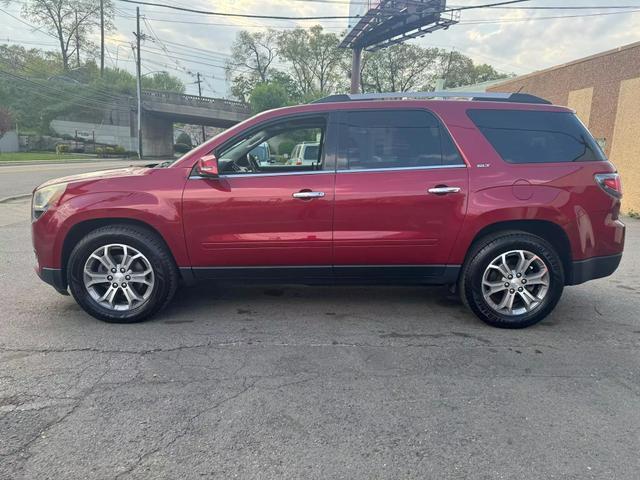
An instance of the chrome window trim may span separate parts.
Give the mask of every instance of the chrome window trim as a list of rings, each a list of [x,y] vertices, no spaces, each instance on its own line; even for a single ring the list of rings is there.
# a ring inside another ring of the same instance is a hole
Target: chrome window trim
[[[357,169],[343,169],[337,170],[337,173],[347,173],[370,172],[381,172],[394,171],[417,170],[447,169],[456,168],[467,168],[467,164],[460,164],[456,165],[438,165],[415,167],[387,167],[379,168]]]
[[[332,170],[320,170],[316,171],[287,172],[259,173],[230,174],[219,175],[218,177],[213,177],[214,178],[249,178],[262,177],[281,176],[300,175],[323,174],[331,174],[336,173]],[[213,179],[210,177],[205,177],[197,175],[192,175],[188,178],[193,179]]]

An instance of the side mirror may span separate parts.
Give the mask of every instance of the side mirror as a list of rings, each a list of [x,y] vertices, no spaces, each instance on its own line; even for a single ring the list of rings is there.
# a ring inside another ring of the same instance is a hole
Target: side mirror
[[[196,168],[198,175],[205,177],[213,178],[218,177],[218,161],[215,155],[212,154],[201,157],[198,161]]]

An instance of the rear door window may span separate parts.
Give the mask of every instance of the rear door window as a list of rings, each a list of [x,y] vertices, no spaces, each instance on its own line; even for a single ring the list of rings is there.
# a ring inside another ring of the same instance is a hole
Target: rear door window
[[[543,163],[593,161],[605,161],[606,157],[590,133],[572,112],[564,112],[477,109],[468,111],[468,116],[492,145],[505,162],[520,164],[527,163]]]
[[[426,111],[418,110],[387,110],[381,111],[361,110],[363,111],[344,112],[339,129],[340,134],[339,147],[339,168],[353,170],[432,167],[447,165],[465,165],[461,157],[448,134],[434,115]]]

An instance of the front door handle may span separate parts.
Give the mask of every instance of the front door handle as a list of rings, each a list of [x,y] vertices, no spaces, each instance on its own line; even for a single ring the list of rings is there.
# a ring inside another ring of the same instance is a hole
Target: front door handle
[[[304,199],[308,199],[321,198],[325,196],[325,192],[315,191],[301,191],[292,194],[293,198]]]
[[[428,193],[439,195],[443,195],[453,193],[458,193],[462,190],[461,189],[460,187],[450,187],[445,185],[442,185],[434,187],[428,189]]]

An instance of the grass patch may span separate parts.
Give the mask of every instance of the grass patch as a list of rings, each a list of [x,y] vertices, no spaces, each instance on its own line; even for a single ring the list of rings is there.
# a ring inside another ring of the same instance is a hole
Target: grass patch
[[[0,162],[34,161],[58,161],[65,162],[63,161],[82,159],[95,158],[93,155],[77,154],[70,153],[60,154],[59,155],[53,152],[17,152],[13,153],[0,153]]]

